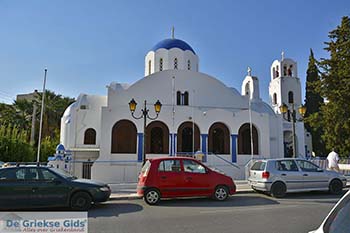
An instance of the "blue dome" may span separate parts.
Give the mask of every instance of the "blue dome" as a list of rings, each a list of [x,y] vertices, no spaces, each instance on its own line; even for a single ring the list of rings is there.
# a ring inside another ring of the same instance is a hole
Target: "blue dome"
[[[168,49],[168,50],[172,48],[178,48],[184,51],[189,50],[196,54],[190,45],[186,43],[186,42],[179,39],[164,39],[155,45],[152,49],[152,51],[155,51],[161,48]]]
[[[56,151],[65,151],[65,148],[63,144],[59,144],[56,148]]]

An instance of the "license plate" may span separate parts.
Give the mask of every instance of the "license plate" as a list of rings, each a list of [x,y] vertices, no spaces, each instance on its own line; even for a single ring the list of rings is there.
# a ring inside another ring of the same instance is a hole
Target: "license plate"
[[[252,185],[256,185],[258,183],[255,181],[250,181],[251,186]]]

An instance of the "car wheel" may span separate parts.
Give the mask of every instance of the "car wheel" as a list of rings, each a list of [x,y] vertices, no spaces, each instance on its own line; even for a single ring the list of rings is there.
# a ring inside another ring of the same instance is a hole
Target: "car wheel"
[[[228,191],[227,187],[223,186],[217,186],[215,189],[214,196],[215,200],[222,201],[226,200],[227,199],[229,194]]]
[[[155,205],[159,203],[160,199],[160,194],[158,190],[151,188],[153,189],[149,189],[145,191],[144,195],[144,199],[147,204],[151,205]]]
[[[337,180],[333,180],[333,182],[332,180],[329,186],[329,192],[332,194],[341,194],[343,189],[343,185],[341,181]]]
[[[277,198],[281,198],[285,196],[286,192],[287,189],[285,184],[281,182],[277,182],[272,185],[270,193],[272,194],[270,195]]]
[[[70,205],[71,209],[81,211],[85,211],[90,209],[92,205],[92,199],[90,195],[88,193],[84,192],[76,192],[71,198]]]

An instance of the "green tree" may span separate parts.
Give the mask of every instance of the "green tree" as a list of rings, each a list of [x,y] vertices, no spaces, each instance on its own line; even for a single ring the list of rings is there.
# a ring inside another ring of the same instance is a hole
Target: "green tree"
[[[57,145],[59,144],[59,131],[57,130],[55,130],[54,135],[53,137],[49,136],[47,136],[44,138],[43,139],[41,145],[40,161],[45,162],[49,156],[51,156],[55,153]]]
[[[323,104],[324,106],[324,101],[320,94],[316,91],[318,82],[320,81],[320,77],[316,59],[315,60],[314,55],[312,49],[310,49],[310,53],[307,72],[306,83],[306,93],[305,106],[307,110],[305,114],[305,127],[309,133],[310,132],[312,136],[312,140],[313,150],[317,155],[325,155],[326,153],[324,141],[323,141],[321,136],[323,133],[322,128],[322,124],[320,124],[321,115],[320,114],[320,109]]]
[[[36,141],[38,139],[40,114],[42,93],[37,93],[33,100],[18,100],[11,104],[0,104],[0,160],[5,161],[36,161],[37,142],[33,146],[28,145],[31,129],[34,102],[36,104],[38,110],[35,117],[36,121],[35,134]],[[54,154],[57,145],[59,142],[60,120],[65,110],[74,100],[74,99],[57,94],[51,91],[47,90],[45,94],[45,100],[43,124],[43,129],[41,149],[41,161],[46,161],[48,156]]]
[[[327,101],[325,105],[321,106],[320,115],[324,133],[321,138],[326,142],[326,147],[329,151],[333,146],[337,149],[341,156],[349,156],[350,152],[350,18],[346,16],[342,18],[341,25],[329,33],[329,37],[330,41],[325,43],[328,46],[324,49],[330,53],[330,57],[327,59],[321,59],[320,66],[322,70],[321,77],[318,87],[319,92]]]
[[[27,142],[27,131],[19,128],[20,127],[10,125],[6,125],[2,124],[0,127],[0,160],[3,161],[26,162],[30,162],[34,160],[34,150],[32,146]]]

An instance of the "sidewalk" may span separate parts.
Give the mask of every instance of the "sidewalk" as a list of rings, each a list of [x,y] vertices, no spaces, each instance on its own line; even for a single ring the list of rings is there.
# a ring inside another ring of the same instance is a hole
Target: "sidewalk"
[[[137,183],[126,183],[122,184],[109,184],[112,190],[112,193],[110,197],[110,200],[128,200],[137,199],[139,198],[136,193],[136,191]],[[248,180],[236,180],[235,183],[237,188],[236,193],[250,193],[254,192],[248,184]],[[348,189],[350,186],[350,181],[348,178],[347,187]]]

